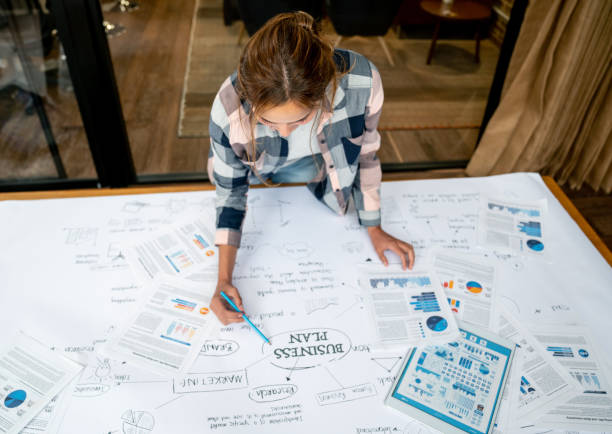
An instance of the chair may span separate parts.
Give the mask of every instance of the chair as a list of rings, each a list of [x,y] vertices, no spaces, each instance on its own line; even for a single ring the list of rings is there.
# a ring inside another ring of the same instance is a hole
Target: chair
[[[313,16],[316,20],[320,20],[323,14],[323,0],[268,0],[259,2],[250,0],[237,0],[236,3],[240,16],[249,35],[251,36],[271,18],[280,13],[298,11],[300,10],[308,13]]]
[[[402,0],[387,0],[383,1],[371,0],[326,0],[326,8],[335,30],[339,36],[335,43],[337,46],[344,37],[361,36],[376,36],[390,64],[394,66],[393,58],[383,37],[387,33],[400,6]]]

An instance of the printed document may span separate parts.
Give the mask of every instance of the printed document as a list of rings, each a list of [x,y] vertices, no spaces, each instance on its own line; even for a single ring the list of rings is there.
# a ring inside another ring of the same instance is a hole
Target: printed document
[[[142,302],[127,322],[111,339],[103,351],[112,357],[117,357],[141,367],[165,376],[181,373],[189,368],[199,353],[204,341],[212,329],[219,324],[210,308],[209,304],[215,288],[215,282],[204,283],[168,278],[164,278],[150,284]]]
[[[399,378],[386,399],[385,403],[443,432],[454,433],[460,431],[477,434],[492,432],[496,413],[512,361],[515,344],[486,331],[469,328],[460,325],[461,339],[442,345],[429,345],[410,350],[407,355],[407,361],[399,374]]]
[[[522,350],[521,359],[517,359],[517,363],[521,364],[520,370],[511,387],[519,389],[518,400],[518,406],[514,415],[516,420],[523,424],[525,420],[534,420],[546,410],[551,408],[555,405],[563,402],[578,393],[580,389],[576,383],[562,367],[552,358],[546,352],[540,343],[509,313],[502,306],[500,308],[499,335],[515,342]]]
[[[535,338],[545,347],[547,352],[565,368],[580,384],[584,390],[580,394],[549,411],[539,420],[544,427],[596,431],[612,431],[612,389],[608,375],[586,328],[578,326],[556,326],[539,326],[534,333]]]
[[[487,198],[483,198],[479,220],[479,242],[486,247],[502,249],[508,251],[530,255],[543,255],[546,249],[546,244],[544,236],[544,215],[546,211],[546,199],[534,202],[511,202]]]
[[[496,277],[496,270],[494,265],[483,260],[463,254],[447,251],[437,250],[432,253],[432,265],[441,286],[445,292],[451,309],[459,320],[484,328],[495,329],[495,308],[497,304]]]
[[[20,331],[0,356],[0,433],[15,434],[21,431],[37,414],[41,412],[62,389],[82,370],[82,366],[56,353]]]
[[[429,272],[419,271],[403,271],[398,267],[394,267],[387,271],[372,267],[362,267],[361,285],[365,292],[366,303],[369,309],[376,333],[376,340],[372,345],[383,347],[418,345],[424,342],[448,342],[457,338],[459,334],[455,319],[446,300],[444,293]]]
[[[184,277],[204,266],[216,266],[217,256],[217,249],[214,245],[213,230],[204,218],[197,218],[186,221],[179,222],[159,230],[153,234],[132,244],[127,250],[127,258],[133,270],[141,280],[145,282],[154,278],[159,275],[177,276]]]

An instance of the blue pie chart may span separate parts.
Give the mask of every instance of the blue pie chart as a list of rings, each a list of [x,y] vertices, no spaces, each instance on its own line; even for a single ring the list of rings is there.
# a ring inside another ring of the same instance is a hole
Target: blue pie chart
[[[426,324],[428,328],[434,331],[439,332],[446,330],[448,326],[448,324],[447,320],[442,317],[438,316],[431,316],[426,320]]]
[[[489,369],[486,365],[482,364],[481,364],[479,368],[480,373],[484,375],[485,375],[489,374],[490,370]]]
[[[15,408],[20,406],[25,400],[27,395],[24,390],[15,390],[7,395],[4,401],[4,405],[8,408]]]
[[[590,355],[589,354],[587,350],[583,349],[579,349],[579,351],[578,352],[581,357],[586,358]]]
[[[533,239],[529,239],[531,240],[527,240],[527,246],[531,249],[535,251],[541,251],[544,249],[544,245],[541,241]]]

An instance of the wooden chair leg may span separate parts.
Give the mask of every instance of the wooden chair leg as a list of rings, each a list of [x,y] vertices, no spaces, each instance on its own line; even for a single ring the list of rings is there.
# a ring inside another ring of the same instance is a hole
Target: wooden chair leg
[[[392,56],[388,47],[383,37],[382,36],[378,36],[377,38],[391,66],[395,66]]]
[[[480,47],[480,33],[479,29],[477,29],[475,37],[476,39],[475,58],[475,62],[478,63],[479,63],[480,59],[479,55]]]
[[[438,38],[441,22],[441,20],[438,20],[435,27],[433,36],[428,55],[426,64],[430,64],[432,59],[436,43]]]
[[[239,33],[238,39],[237,41],[237,45],[241,45],[241,41],[246,29],[244,23],[242,23],[241,26]]]

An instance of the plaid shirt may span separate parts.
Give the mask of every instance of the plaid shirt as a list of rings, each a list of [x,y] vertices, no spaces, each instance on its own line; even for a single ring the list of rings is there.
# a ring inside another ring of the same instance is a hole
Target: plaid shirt
[[[380,198],[381,168],[376,153],[380,146],[380,136],[377,129],[383,102],[383,88],[378,70],[367,58],[355,52],[336,49],[334,59],[339,70],[350,70],[339,81],[333,103],[333,112],[324,111],[321,115],[317,131],[317,138],[325,165],[307,187],[317,198],[339,215],[345,214],[351,196],[354,201],[360,223],[365,226],[375,226],[380,224]],[[240,99],[235,89],[237,76],[235,71],[221,86],[212,106],[209,128],[211,141],[207,173],[216,186],[216,244],[239,246],[243,221],[245,215],[250,173],[254,165],[263,180],[267,178],[286,162],[288,151],[288,141],[271,128],[259,123],[254,127],[257,150],[254,163],[249,161],[247,153],[250,146],[249,103]]]

